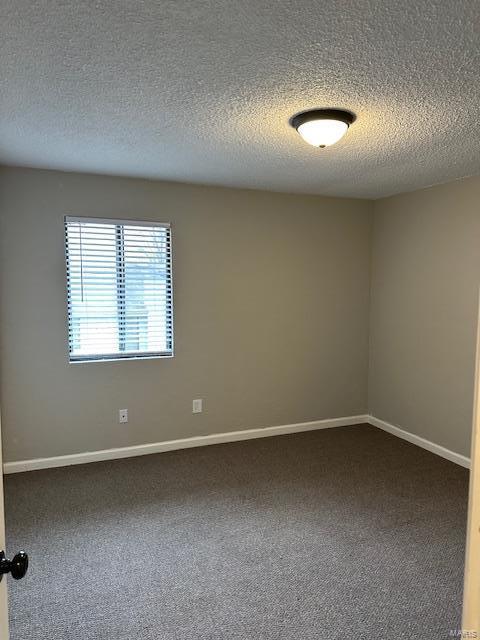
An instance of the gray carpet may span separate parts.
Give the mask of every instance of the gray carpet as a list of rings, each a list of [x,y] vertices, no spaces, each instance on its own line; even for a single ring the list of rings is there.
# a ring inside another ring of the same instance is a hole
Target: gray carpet
[[[460,619],[467,492],[466,470],[369,426],[358,426],[207,447],[131,459],[13,475],[6,478],[7,533],[10,551],[23,547],[31,554],[31,570],[23,582],[10,582],[12,640],[79,640],[102,639],[129,640],[234,640],[405,639],[440,640],[450,638]]]

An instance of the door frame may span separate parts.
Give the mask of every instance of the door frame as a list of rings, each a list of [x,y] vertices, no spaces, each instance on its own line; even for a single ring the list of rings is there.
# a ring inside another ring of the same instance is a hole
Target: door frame
[[[4,576],[0,584],[0,640],[9,640],[7,586],[7,576]],[[3,471],[2,448],[1,415],[0,416],[0,550],[6,550],[5,531],[4,493],[3,490]]]
[[[467,528],[464,587],[462,629],[463,633],[462,638],[480,638],[480,294],[477,320],[477,336],[475,358],[474,396],[472,428],[471,460]]]

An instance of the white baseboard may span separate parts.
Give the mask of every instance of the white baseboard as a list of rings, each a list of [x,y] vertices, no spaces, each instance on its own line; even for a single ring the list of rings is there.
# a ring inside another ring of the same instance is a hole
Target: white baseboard
[[[139,456],[169,451],[244,440],[289,434],[343,426],[349,426],[368,422],[369,416],[365,415],[359,415],[301,423],[228,432],[168,441],[88,452],[44,458],[8,462],[3,465],[4,473],[8,474],[56,467],[60,467],[101,461]]]
[[[419,436],[411,433],[387,422],[370,415],[366,416],[366,422],[391,434],[427,450],[442,457],[466,468],[470,468],[470,460],[469,458],[430,441]]]
[[[367,423],[429,451],[466,468],[470,468],[470,459],[463,455],[459,454],[371,415],[357,415],[302,423],[235,431],[154,443],[94,451],[68,455],[8,462],[2,466],[5,474],[82,464],[101,461],[146,455],[163,452],[230,442],[275,436],[345,426],[350,426]]]

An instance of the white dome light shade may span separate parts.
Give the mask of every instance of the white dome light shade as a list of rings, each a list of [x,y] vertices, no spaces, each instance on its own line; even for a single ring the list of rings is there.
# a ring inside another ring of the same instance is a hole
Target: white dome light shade
[[[300,125],[297,130],[303,139],[312,146],[321,147],[329,146],[335,143],[343,137],[348,129],[348,125],[346,123],[336,120],[324,119],[326,120],[313,120]]]
[[[291,119],[291,124],[308,144],[321,148],[332,145],[339,141],[346,133],[351,123],[355,120],[355,116],[351,112],[333,109],[320,109],[302,112]]]

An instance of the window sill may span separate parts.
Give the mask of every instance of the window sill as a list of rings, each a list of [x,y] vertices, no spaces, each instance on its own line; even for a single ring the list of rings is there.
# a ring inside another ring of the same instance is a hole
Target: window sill
[[[68,364],[76,365],[79,364],[104,363],[119,362],[127,362],[134,361],[136,362],[146,360],[170,359],[174,357],[174,353],[162,355],[163,354],[141,355],[137,356],[121,357],[97,358],[91,358],[68,360]]]

